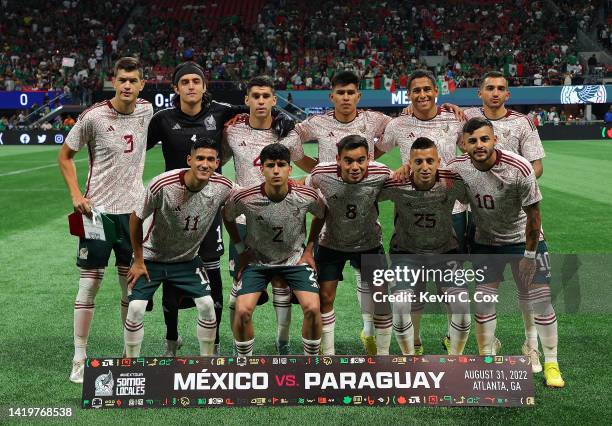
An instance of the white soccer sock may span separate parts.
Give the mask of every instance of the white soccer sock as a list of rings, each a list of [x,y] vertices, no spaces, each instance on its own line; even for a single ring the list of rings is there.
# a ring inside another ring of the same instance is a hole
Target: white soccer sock
[[[285,345],[289,343],[289,339],[291,319],[291,291],[289,287],[272,289],[273,296],[272,298],[277,320],[277,328],[276,343],[280,346]]]
[[[211,356],[214,352],[214,344],[216,333],[216,318],[214,308],[214,302],[211,296],[209,295],[204,297],[194,298],[194,301],[198,310],[197,331],[197,335],[200,346],[200,356]]]
[[[557,318],[551,300],[550,286],[539,286],[529,291],[529,296],[533,309],[535,322],[542,346],[545,362],[557,362],[558,330]]]
[[[304,355],[311,356],[315,356],[319,355],[319,353],[321,346],[321,339],[311,340],[302,337],[304,353]]]
[[[456,288],[452,287],[445,290],[449,300],[455,300],[447,303],[449,326],[449,336],[450,340],[449,355],[462,355],[469,335],[471,324],[471,319],[469,311],[469,296],[466,288]],[[466,302],[461,302],[461,300],[466,300]]]
[[[118,281],[120,286],[121,292],[121,307],[120,311],[122,324],[124,324],[127,317],[128,307],[129,303],[128,296],[128,285],[127,274],[129,270],[130,266],[125,266],[117,265]]]
[[[497,318],[496,313],[496,302],[481,302],[476,304],[475,322],[476,320],[476,337],[480,355],[492,355],[493,349],[493,344],[495,340],[495,334]],[[496,288],[480,285],[475,289],[485,295],[495,296],[498,293]],[[494,296],[492,300],[497,300]]]
[[[254,339],[250,339],[252,340],[244,341],[238,341],[236,340],[234,341],[238,356],[252,356],[253,353]]]
[[[104,272],[104,268],[80,268],[80,274],[79,287],[76,298],[74,308],[74,346],[75,350],[73,359],[76,361],[81,361],[87,357],[86,350],[89,332],[95,309],[95,297],[100,287]]]
[[[366,337],[374,336],[375,332],[372,311],[373,313],[373,302],[368,283],[362,282],[359,268],[353,268],[357,287],[357,296],[362,315],[363,325],[363,330]]]
[[[321,314],[322,328],[321,341],[320,339],[321,344],[322,354],[325,355],[335,355],[335,324],[336,320],[335,311],[332,309],[330,312]]]
[[[523,320],[525,333],[526,341],[529,347],[534,349],[538,349],[538,335],[536,325],[535,323],[533,310],[530,301],[530,297],[531,291],[526,293],[518,292],[519,307],[521,311]]]
[[[392,304],[393,314],[393,330],[400,349],[403,355],[414,355],[414,338],[413,325],[411,319],[411,308],[410,295],[413,292],[408,291],[404,292],[407,295],[399,300],[405,300],[405,302],[395,302]],[[395,292],[394,296],[400,296],[400,292]]]
[[[421,302],[416,302],[411,304],[411,319],[413,326],[413,340],[415,345],[422,345],[421,337],[420,332],[420,327],[421,319],[425,305]]]
[[[391,313],[387,313],[383,314],[376,314],[373,316],[374,326],[375,324],[376,337],[377,355],[389,355],[389,350],[392,333],[393,318]]]
[[[148,300],[134,300],[129,303],[127,316],[124,328],[124,339],[126,356],[132,358],[140,356],[141,345],[144,337],[144,316]]]

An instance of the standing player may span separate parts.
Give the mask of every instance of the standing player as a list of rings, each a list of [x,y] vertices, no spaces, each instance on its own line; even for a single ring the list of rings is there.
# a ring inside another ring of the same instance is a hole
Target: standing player
[[[343,138],[350,135],[358,135],[364,137],[368,143],[368,152],[371,159],[379,155],[376,147],[377,141],[381,139],[391,118],[379,112],[358,110],[357,105],[361,97],[359,89],[360,78],[352,71],[341,71],[332,78],[332,90],[330,94],[330,100],[334,106],[334,110],[323,115],[313,116],[296,125],[294,129],[283,142],[291,149],[293,162],[297,162],[304,159],[313,166],[317,163],[312,163],[309,158],[304,155],[303,144],[314,139],[318,142],[318,162],[336,162],[337,150],[337,143]],[[368,307],[372,305],[371,290],[366,284],[361,282],[359,271],[355,269],[358,299],[362,312],[364,326],[361,335],[367,353],[376,353],[375,325]],[[384,335],[387,323],[380,323],[376,325]],[[388,332],[392,330],[389,325]],[[305,170],[310,172],[312,168]]]
[[[465,182],[476,229],[472,253],[487,255],[485,261],[478,261],[475,269],[485,269],[485,283],[477,286],[478,291],[494,300],[506,263],[510,263],[519,289],[519,295],[533,312],[538,333],[542,343],[545,360],[544,373],[547,385],[553,387],[564,387],[564,382],[561,376],[557,359],[557,320],[552,304],[549,284],[550,276],[547,248],[541,229],[539,203],[542,197],[538,187],[534,171],[529,162],[519,155],[494,147],[497,141],[491,122],[485,118],[472,118],[463,127],[463,144],[468,153],[449,163],[449,168],[460,175]],[[480,355],[494,355],[501,345],[495,337],[496,321],[496,302],[481,302],[476,305],[476,333]],[[501,262],[498,255],[505,255]]]
[[[493,126],[495,134],[498,139],[498,147],[522,156],[532,164],[536,178],[540,177],[543,172],[542,159],[546,156],[536,127],[527,116],[506,108],[505,104],[509,98],[508,83],[503,74],[497,71],[493,71],[484,74],[478,93],[483,103],[482,107],[466,109],[465,113],[468,118],[481,117],[489,119]],[[522,347],[523,354],[530,356],[532,367],[534,373],[542,372],[542,368],[539,357],[537,331],[533,315],[527,304],[520,300],[519,305],[522,313],[525,329],[526,340]]]
[[[251,79],[247,85],[245,103],[249,108],[249,114],[240,114],[226,126],[223,149],[223,165],[233,156],[236,175],[236,183],[243,188],[264,182],[259,155],[262,149],[270,144],[279,142],[279,136],[272,128],[273,119],[272,110],[276,103],[276,98],[272,79],[266,76],[259,76]],[[273,304],[277,319],[277,329],[276,346],[279,354],[289,354],[289,336],[291,316],[291,291],[284,282],[273,281]],[[240,270],[239,257],[232,242],[230,241],[230,257],[229,262],[230,272],[234,281],[229,301],[230,317],[230,324],[233,324],[237,286],[236,274]],[[236,221],[241,238],[244,238],[246,231],[246,221],[244,216],[239,216]],[[302,168],[305,159],[296,163]]]
[[[409,161],[411,172],[408,182],[399,182],[393,179],[387,180],[380,194],[379,201],[392,200],[395,204],[394,232],[391,240],[390,249],[394,268],[398,265],[406,265],[414,269],[424,268],[445,270],[456,265],[456,261],[445,257],[457,253],[458,243],[452,220],[452,212],[457,199],[465,200],[465,187],[460,177],[446,169],[440,168],[440,160],[435,143],[431,139],[420,137],[411,144]],[[449,309],[451,314],[449,355],[462,355],[469,334],[470,326],[469,304],[461,300],[467,300],[467,288],[452,282],[437,281],[438,290],[450,297]],[[393,303],[393,326],[396,337],[403,354],[410,355],[415,353],[413,329],[412,330],[410,293],[414,294],[414,288],[408,283],[397,283],[392,291],[398,301]],[[437,259],[435,255],[442,255],[445,259]],[[411,257],[400,255],[419,255]]]
[[[321,163],[314,168],[311,175],[306,179],[306,184],[320,190],[327,202],[327,209],[324,226],[320,237],[316,255],[320,293],[322,329],[322,355],[335,355],[334,336],[336,318],[333,305],[339,280],[343,280],[342,272],[347,261],[356,269],[362,270],[362,255],[381,255],[384,259],[384,249],[382,243],[382,231],[378,219],[377,196],[385,181],[391,174],[390,168],[378,163],[370,162],[368,143],[364,137],[357,135],[350,135],[341,139],[337,146],[336,162]],[[389,355],[392,318],[389,304],[385,301],[364,307],[368,314],[373,315],[374,323],[383,326],[376,328],[376,345],[368,355]],[[381,269],[387,266],[382,260],[372,269]],[[361,279],[365,282],[370,274],[364,274]]]
[[[59,166],[70,193],[74,209],[89,216],[93,207],[108,213],[118,226],[120,239],[114,245],[96,240],[80,239],[78,248],[77,265],[80,269],[80,280],[74,308],[74,343],[75,349],[70,380],[82,384],[87,342],[95,307],[95,298],[101,283],[112,250],[115,254],[121,290],[121,320],[125,322],[128,304],[127,293],[127,274],[132,256],[129,238],[129,215],[140,199],[144,188],[142,181],[146,143],[146,130],[153,113],[152,104],[137,97],[144,86],[142,67],[136,58],[124,57],[115,63],[113,82],[115,95],[112,99],[95,104],[80,115],[76,124],[71,130],[58,155]],[[86,145],[89,156],[89,170],[85,195],[79,190],[73,157]]]
[[[159,111],[153,116],[148,131],[147,150],[152,148],[161,141],[166,171],[186,167],[185,160],[194,141],[199,137],[205,137],[212,140],[220,147],[225,123],[239,113],[249,112],[246,106],[234,106],[214,101],[207,89],[203,70],[196,62],[184,62],[176,67],[173,74],[173,87],[176,95],[173,99],[174,107]],[[219,260],[224,251],[222,236],[221,219],[220,214],[215,220],[202,244],[199,254],[203,260],[211,282],[212,296],[215,303],[216,318],[220,322],[223,306],[222,285]],[[178,314],[180,295],[179,290],[175,287],[164,285],[164,317],[167,327],[165,356],[174,356],[180,344],[178,333]],[[283,114],[279,114],[273,124],[277,133],[284,135],[292,129],[294,123]],[[192,307],[191,299],[187,298],[181,303],[181,307]],[[217,327],[216,352],[220,353],[219,336]]]
[[[381,152],[387,152],[395,147],[399,147],[402,163],[405,164],[409,162],[412,143],[419,137],[425,137],[434,141],[443,166],[456,157],[457,145],[461,138],[462,123],[451,110],[444,107],[437,107],[436,102],[438,91],[434,76],[428,70],[416,70],[409,76],[408,83],[409,94],[412,105],[412,115],[401,115],[390,122],[387,126],[383,140],[376,145]],[[457,201],[453,210],[453,225],[459,245],[459,251],[464,251],[465,234],[467,221],[466,216],[466,206]],[[424,351],[420,336],[420,318],[424,305],[420,303],[413,303],[412,308],[412,318],[415,336],[415,350],[417,355],[422,355]],[[449,319],[449,335],[450,333],[450,317]]]
[[[232,182],[213,171],[219,167],[218,148],[213,141],[203,138],[196,140],[187,159],[190,168],[174,170],[161,174],[151,181],[146,191],[144,199],[130,217],[130,233],[134,254],[134,261],[128,273],[129,286],[131,290],[129,307],[124,332],[126,356],[138,358],[144,335],[144,317],[147,301],[151,299],[162,282],[180,288],[185,295],[192,297],[198,312],[197,335],[200,346],[200,355],[205,356],[213,355],[215,335],[217,326],[210,284],[202,261],[197,254],[201,243],[223,204],[232,192]],[[149,217],[146,234],[143,240],[143,221]]]
[[[310,188],[289,183],[288,179],[291,172],[289,149],[277,143],[264,147],[260,155],[262,173],[265,179],[264,183],[239,191],[232,195],[224,210],[224,218],[228,232],[240,256],[241,269],[238,274],[239,284],[233,330],[237,352],[242,356],[252,355],[254,339],[252,315],[260,295],[270,281],[275,278],[283,279],[293,291],[303,309],[304,317],[302,336],[305,355],[317,355],[320,349],[321,321],[319,298],[312,249],[319,230],[312,226],[307,247],[304,246],[306,230],[306,213],[309,212],[319,219],[324,218],[325,206],[323,200]],[[246,218],[246,238],[242,241],[234,220],[243,213]]]

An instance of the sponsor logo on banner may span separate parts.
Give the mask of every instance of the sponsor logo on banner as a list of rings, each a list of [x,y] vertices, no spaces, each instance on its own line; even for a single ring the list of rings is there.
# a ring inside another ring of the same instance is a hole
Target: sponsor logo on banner
[[[20,142],[23,144],[28,144],[30,141],[30,136],[26,133],[24,133],[20,135]]]
[[[43,134],[44,135],[37,135],[38,143],[41,144],[45,142],[47,137],[47,136]]]
[[[562,104],[577,104],[600,103],[606,103],[607,97],[606,89],[604,85],[584,85],[582,86],[563,86],[561,91],[560,100]]]
[[[64,138],[63,134],[56,134],[54,138],[55,143],[58,144],[62,144],[64,142]]]
[[[113,390],[114,382],[113,378],[112,373],[110,370],[107,374],[103,374],[98,376],[95,381],[95,396],[113,396]]]

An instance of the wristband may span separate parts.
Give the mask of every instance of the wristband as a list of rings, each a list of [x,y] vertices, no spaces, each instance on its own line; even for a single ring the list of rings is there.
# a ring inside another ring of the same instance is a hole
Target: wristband
[[[234,243],[234,247],[239,255],[240,255],[246,251],[246,247],[244,242],[241,241],[235,244]]]
[[[536,255],[536,251],[532,251],[526,250],[524,252],[524,257],[530,259],[535,259]]]

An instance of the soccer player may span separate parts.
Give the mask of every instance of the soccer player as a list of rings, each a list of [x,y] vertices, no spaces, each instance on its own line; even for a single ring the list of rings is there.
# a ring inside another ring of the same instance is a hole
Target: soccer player
[[[128,273],[128,277],[131,294],[124,332],[126,357],[139,357],[144,334],[144,315],[148,300],[152,298],[156,290],[163,282],[181,289],[183,294],[192,297],[198,311],[197,336],[200,346],[200,356],[213,356],[215,335],[217,325],[209,280],[203,262],[198,254],[202,240],[212,225],[221,207],[229,197],[233,186],[231,181],[215,172],[219,165],[218,146],[208,138],[198,138],[194,143],[186,162],[191,168],[168,171],[154,178],[148,186],[143,200],[130,216],[130,233],[134,254],[134,260]],[[147,230],[143,239],[143,221]]]
[[[261,172],[259,155],[262,149],[270,144],[279,142],[280,137],[272,128],[273,117],[272,112],[277,100],[275,94],[272,79],[266,76],[259,76],[251,79],[247,85],[245,103],[249,108],[249,114],[240,114],[226,124],[223,148],[223,165],[233,157],[236,174],[236,183],[243,188],[249,187],[255,184],[264,182],[264,177]],[[273,280],[273,304],[277,319],[277,331],[276,346],[279,354],[288,354],[290,350],[289,343],[289,338],[291,315],[291,291],[283,281]],[[231,240],[229,265],[231,275],[234,280],[229,301],[230,317],[230,324],[233,324],[237,286],[236,274],[240,268],[239,257]],[[236,221],[241,237],[244,238],[246,231],[246,222],[244,216],[239,216]],[[301,167],[308,167],[303,164],[309,156],[295,163]]]
[[[304,244],[306,233],[306,212],[323,219],[326,206],[315,190],[288,182],[291,170],[289,150],[283,145],[275,143],[264,148],[260,154],[261,170],[266,182],[235,192],[227,203],[224,212],[226,227],[240,257],[239,285],[233,330],[237,352],[243,357],[253,353],[254,335],[252,315],[261,293],[272,279],[277,277],[285,281],[297,297],[304,314],[302,329],[302,338],[305,355],[317,355],[320,349],[321,321],[319,298],[312,248],[320,229],[312,227],[306,248]],[[235,219],[244,214],[246,218],[246,235],[243,242],[236,226]]]
[[[303,144],[312,140],[318,140],[318,162],[336,162],[337,150],[337,143],[343,138],[350,135],[358,135],[364,137],[368,143],[368,152],[371,160],[379,154],[376,148],[377,141],[381,139],[391,118],[379,112],[356,109],[362,94],[359,90],[360,79],[353,71],[341,71],[333,77],[330,100],[334,106],[334,110],[323,115],[313,116],[296,125],[294,130],[282,142],[291,148],[293,162],[305,160],[307,164],[311,163],[311,168],[305,170],[309,173],[316,164],[304,155]],[[372,315],[368,309],[372,305],[371,290],[366,284],[361,282],[359,271],[355,269],[358,299],[362,312],[364,326],[361,335],[367,353],[376,353],[375,326]],[[386,328],[386,324],[380,323],[379,327]],[[391,329],[389,324],[388,333]]]
[[[357,135],[349,135],[340,140],[337,147],[336,161],[317,165],[306,180],[306,184],[321,191],[327,202],[327,209],[324,226],[320,237],[315,259],[317,264],[321,306],[322,328],[322,354],[327,355],[335,355],[334,337],[336,317],[334,310],[334,303],[338,282],[344,278],[342,273],[345,263],[349,262],[356,269],[362,269],[362,255],[384,255],[381,226],[378,221],[377,196],[385,181],[391,174],[389,168],[379,163],[370,162],[368,142],[364,137]],[[382,327],[376,327],[376,345],[370,355],[388,355],[391,333],[392,318],[390,308],[386,301],[365,306],[366,312],[373,316],[374,323]],[[375,266],[369,265],[368,269],[385,268],[387,263],[380,260]],[[368,274],[362,276],[362,280],[366,282]]]
[[[433,74],[426,70],[416,70],[408,77],[408,84],[409,96],[413,107],[412,115],[403,114],[393,120],[387,125],[383,139],[377,145],[377,149],[385,153],[398,146],[403,164],[409,163],[411,144],[419,137],[426,137],[434,141],[443,166],[456,157],[457,146],[461,139],[461,133],[462,123],[449,108],[436,106],[438,91]],[[453,210],[453,224],[459,245],[458,251],[465,252],[465,235],[467,222],[466,213],[466,206],[457,201]],[[415,340],[415,350],[417,355],[422,355],[424,351],[420,336],[420,319],[424,305],[420,303],[413,303],[412,308],[412,321],[414,326]],[[448,330],[450,335],[450,316]]]
[[[225,123],[239,113],[249,112],[245,105],[235,106],[214,101],[207,87],[203,68],[196,63],[188,61],[178,65],[173,72],[174,107],[159,111],[153,117],[149,126],[147,149],[151,149],[161,141],[166,171],[187,167],[185,162],[191,146],[198,137],[206,137],[214,141],[220,148]],[[211,283],[212,296],[215,303],[216,319],[221,322],[223,304],[222,285],[220,269],[220,256],[225,252],[222,237],[221,218],[219,214],[202,244],[199,254],[203,260]],[[178,288],[164,285],[163,310],[167,330],[165,356],[174,356],[181,343],[178,333],[178,309],[183,307],[187,308],[193,306],[191,298],[181,298]],[[276,118],[272,126],[278,134],[284,135],[292,129],[294,124],[287,116],[274,111]],[[216,352],[221,353],[217,327]]]
[[[400,182],[392,178],[386,181],[379,197],[379,201],[392,200],[395,204],[394,232],[391,240],[390,249],[394,267],[404,265],[414,269],[423,267],[433,270],[448,270],[457,266],[457,261],[447,257],[457,252],[458,244],[452,220],[452,213],[456,199],[465,200],[465,188],[462,180],[458,175],[440,167],[440,160],[435,143],[430,139],[420,136],[411,145],[409,162],[411,171],[408,182]],[[467,288],[459,283],[443,281],[438,279],[436,283],[442,293],[448,296],[451,314],[449,355],[462,355],[469,334],[470,326],[470,319]],[[399,282],[391,288],[397,302],[393,301],[393,328],[399,345],[404,355],[413,355],[415,351],[411,317],[411,294],[415,295],[419,289],[413,283]],[[436,258],[436,255],[442,255],[443,259]]]
[[[142,66],[136,58],[124,57],[115,62],[113,82],[115,94],[112,99],[95,104],[82,113],[68,135],[58,155],[59,167],[70,193],[74,209],[82,214],[91,215],[92,206],[109,214],[118,227],[120,239],[115,243],[80,238],[78,246],[77,265],[80,270],[80,280],[74,308],[74,345],[75,349],[70,380],[82,384],[87,342],[95,307],[95,298],[100,286],[112,251],[114,250],[121,293],[121,320],[125,322],[128,304],[127,293],[127,274],[132,256],[129,238],[129,216],[141,197],[144,189],[142,179],[146,145],[146,130],[153,113],[152,104],[137,97],[144,86]],[[73,158],[86,145],[89,156],[89,169],[85,193],[80,190]]]
[[[477,303],[475,316],[477,341],[481,355],[490,355],[498,352],[500,345],[495,336],[497,318],[494,300],[506,263],[511,262],[513,274],[519,288],[519,296],[530,308],[534,315],[536,327],[541,340],[545,359],[544,372],[547,385],[551,387],[564,387],[557,359],[557,320],[552,304],[549,284],[550,276],[547,247],[542,234],[539,204],[541,197],[533,168],[526,159],[509,151],[496,148],[497,139],[491,122],[485,118],[472,118],[463,127],[463,144],[468,153],[450,162],[448,167],[462,177],[468,190],[468,196],[476,228],[472,253],[487,255],[485,261],[477,260],[475,267],[485,270],[485,282],[477,285],[477,291],[490,297],[491,302]],[[502,261],[498,260],[500,255],[505,255]]]
[[[506,108],[505,104],[510,96],[507,79],[499,71],[492,71],[484,74],[478,93],[483,103],[482,107],[465,109],[465,113],[468,118],[483,117],[489,119],[493,126],[495,134],[498,139],[498,148],[505,149],[521,156],[531,163],[537,179],[543,174],[542,159],[546,156],[536,127],[527,116]],[[538,346],[538,339],[536,326],[533,315],[524,301],[519,301],[524,323],[526,339],[521,349],[524,355],[530,356],[533,372],[538,373],[542,371]]]

